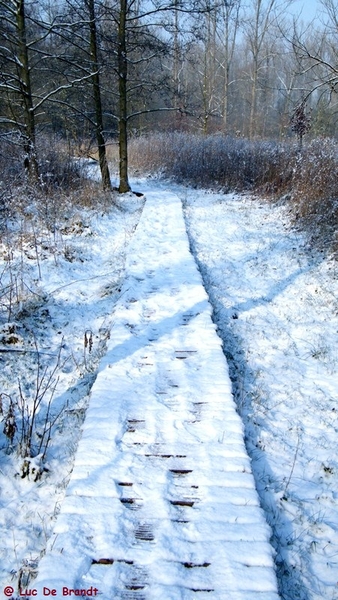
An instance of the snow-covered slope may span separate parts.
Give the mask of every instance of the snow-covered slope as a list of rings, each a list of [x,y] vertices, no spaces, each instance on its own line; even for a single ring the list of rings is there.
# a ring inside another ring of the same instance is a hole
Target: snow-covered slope
[[[66,590],[84,590],[103,599],[198,600],[278,600],[272,548],[269,544],[270,532],[260,506],[243,440],[243,427],[235,409],[226,361],[211,318],[211,308],[188,243],[180,200],[169,191],[148,192],[144,211],[130,247],[125,285],[115,310],[108,350],[102,362],[93,388],[73,471],[52,538],[40,563],[38,577],[32,585],[37,589],[56,589],[59,596]]]

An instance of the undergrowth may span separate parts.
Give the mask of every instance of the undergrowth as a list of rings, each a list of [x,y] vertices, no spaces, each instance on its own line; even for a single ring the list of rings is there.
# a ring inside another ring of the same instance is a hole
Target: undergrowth
[[[133,139],[130,145],[130,163],[134,169],[143,172],[160,173],[164,176],[198,187],[208,187],[226,192],[237,191],[251,191],[274,201],[287,203],[293,223],[305,232],[311,247],[338,255],[338,245],[337,229],[338,221],[338,180],[336,175],[338,164],[337,142],[330,139],[317,139],[304,146],[301,154],[296,143],[257,140],[253,141],[221,135],[203,136],[175,132],[170,134],[154,134]]]

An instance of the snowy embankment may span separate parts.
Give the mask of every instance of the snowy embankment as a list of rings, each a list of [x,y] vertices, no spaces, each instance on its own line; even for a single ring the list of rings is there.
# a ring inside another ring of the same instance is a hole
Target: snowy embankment
[[[192,245],[214,310],[214,320],[221,336],[228,361],[237,404],[245,426],[246,440],[261,501],[272,529],[281,595],[284,600],[336,600],[338,596],[338,472],[337,449],[338,419],[338,265],[321,255],[313,255],[304,249],[304,240],[288,224],[287,209],[263,203],[249,196],[227,195],[177,188],[177,192],[185,202],[187,223]]]
[[[113,325],[106,355],[102,360],[92,392],[72,475],[46,555],[39,563],[39,573],[33,587],[55,589],[60,596],[63,589],[85,590],[104,599],[190,600],[197,598],[240,600],[278,600],[269,530],[260,506],[243,439],[243,428],[232,397],[227,365],[211,317],[211,308],[188,244],[180,200],[170,192],[148,190],[143,214],[128,251],[127,277],[113,316]]]

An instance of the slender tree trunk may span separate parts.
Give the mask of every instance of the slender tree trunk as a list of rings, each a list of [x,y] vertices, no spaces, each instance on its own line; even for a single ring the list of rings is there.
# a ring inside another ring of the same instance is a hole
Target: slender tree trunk
[[[258,62],[260,46],[260,16],[262,4],[262,0],[258,0],[256,4],[255,11],[254,27],[252,44],[253,66],[251,94],[251,102],[249,124],[249,137],[251,140],[254,136],[256,131],[256,125],[255,121],[256,117],[257,90],[258,80]],[[265,31],[261,32],[261,36],[265,35]]]
[[[179,34],[179,25],[178,0],[175,0],[174,5],[174,25],[173,48],[173,64],[172,77],[174,89],[174,94],[175,108],[181,108],[181,97],[180,72],[180,65],[181,59],[180,55]],[[175,112],[175,129],[180,129],[181,122],[182,118],[182,113]]]
[[[24,153],[25,151],[24,165],[29,179],[33,184],[39,181],[39,172],[36,151],[36,132],[34,111],[31,84],[29,60],[26,33],[25,7],[24,0],[18,0],[16,4],[17,9],[16,14],[16,24],[18,36],[19,73],[20,89],[23,107],[23,117],[25,130],[24,135]]]
[[[224,60],[225,64],[224,71],[224,86],[223,109],[223,130],[226,134],[228,123],[228,109],[229,87],[229,75],[230,67],[229,44],[229,17],[226,13],[225,28],[225,55]]]
[[[111,188],[110,174],[106,154],[106,146],[103,131],[103,117],[101,97],[101,93],[99,73],[98,58],[97,31],[96,26],[94,0],[88,0],[88,4],[90,21],[90,54],[94,73],[92,79],[95,110],[96,118],[96,134],[99,156],[99,162],[102,180],[102,185],[104,190],[110,190]]]
[[[252,79],[251,98],[250,118],[249,123],[249,138],[252,139],[256,132],[256,112],[257,96],[258,74],[258,65],[257,58],[255,55],[253,63],[253,75]]]
[[[209,11],[206,15],[206,38],[204,46],[203,82],[202,83],[203,112],[202,125],[202,130],[204,135],[208,134],[209,119],[212,109],[212,91],[214,87],[214,54],[215,50],[213,30],[212,13]]]
[[[231,83],[230,78],[230,70],[233,59],[239,24],[239,13],[241,2],[241,0],[223,0],[224,20],[225,24],[224,35],[224,83],[223,106],[223,130],[225,134],[228,128],[229,106],[230,87]],[[232,18],[233,22],[232,29],[230,26]]]
[[[128,72],[126,48],[126,27],[127,5],[127,0],[120,0],[120,16],[118,30],[118,65],[119,87],[119,193],[125,193],[131,190],[128,179],[128,147],[127,124],[127,76]]]
[[[209,114],[208,107],[209,109],[208,102],[209,98],[208,89],[209,76],[208,61],[208,55],[209,49],[206,45],[204,52],[204,62],[203,83],[202,87],[203,95],[203,111],[202,130],[204,135],[208,135],[208,128]],[[208,41],[209,44],[209,38]]]

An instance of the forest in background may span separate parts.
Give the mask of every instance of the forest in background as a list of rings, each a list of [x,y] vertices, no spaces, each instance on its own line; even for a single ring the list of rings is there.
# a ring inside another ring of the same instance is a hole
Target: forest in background
[[[312,23],[306,24],[292,14],[292,0],[56,0],[0,0],[0,59],[1,63],[0,104],[1,139],[11,147],[22,147],[24,164],[32,179],[40,175],[43,153],[39,148],[41,137],[56,135],[70,146],[73,152],[89,154],[95,144],[102,151],[106,143],[116,143],[124,135],[137,136],[150,131],[182,131],[207,134],[221,133],[238,137],[283,140],[293,136],[292,118],[301,107],[305,131],[311,119],[311,136],[337,137],[337,61],[338,9],[334,0],[322,0],[320,16]]]
[[[110,192],[112,188],[110,173],[115,157],[119,174],[118,192],[130,191],[128,175],[132,148],[132,166],[153,171],[157,169],[193,184],[218,186],[224,189],[249,189],[292,201],[293,217],[311,231],[311,237],[330,250],[336,246],[335,233],[337,221],[337,151],[338,9],[335,0],[321,0],[318,17],[313,23],[305,23],[292,12],[293,0],[50,0],[0,0],[0,162],[2,181],[0,188],[2,215],[6,218],[13,210],[13,198],[30,192],[43,198],[61,190],[77,201],[83,192],[87,203],[88,197],[76,157],[94,157],[100,165],[103,190]]]

